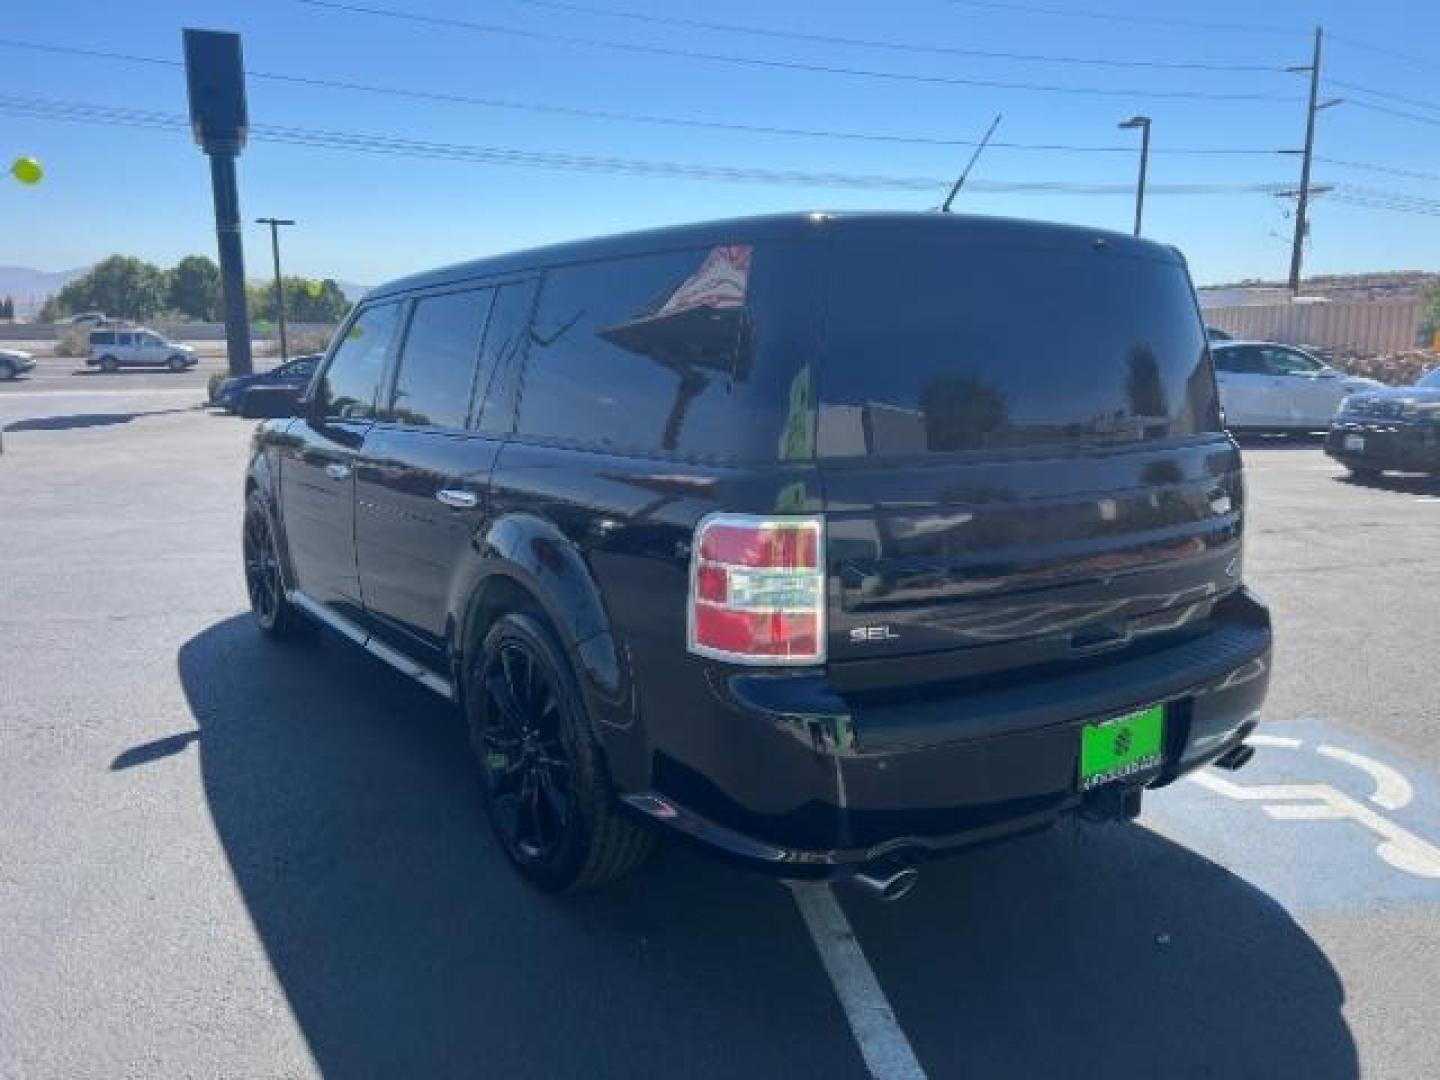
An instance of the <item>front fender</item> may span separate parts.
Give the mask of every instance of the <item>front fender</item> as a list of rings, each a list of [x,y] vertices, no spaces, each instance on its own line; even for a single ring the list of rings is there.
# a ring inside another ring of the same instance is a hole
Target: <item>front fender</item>
[[[251,491],[257,492],[267,507],[279,550],[282,578],[287,585],[293,587],[295,579],[281,507],[280,496],[281,472],[276,448],[278,440],[284,439],[292,420],[268,420],[259,424],[252,436],[250,460],[247,469],[245,488],[247,500]]]

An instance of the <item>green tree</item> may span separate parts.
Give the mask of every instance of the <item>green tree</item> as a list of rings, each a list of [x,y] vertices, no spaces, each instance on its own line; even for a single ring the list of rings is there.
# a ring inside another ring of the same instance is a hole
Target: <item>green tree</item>
[[[288,321],[331,324],[342,321],[351,305],[333,279],[315,279],[287,276],[283,279],[286,316]],[[248,291],[252,318],[274,323],[278,315],[273,281],[251,286]]]
[[[166,301],[166,274],[155,265],[130,256],[113,255],[98,263],[84,275],[63,287],[54,298],[55,308],[52,314],[71,313],[88,310],[100,310],[110,316],[143,321],[163,309]]]
[[[1420,329],[1421,344],[1428,345],[1433,334],[1440,329],[1440,281],[1432,281],[1423,288],[1420,295]]]
[[[191,255],[182,259],[167,274],[167,306],[196,321],[212,321],[219,318],[221,292],[219,268],[214,261],[205,256]]]

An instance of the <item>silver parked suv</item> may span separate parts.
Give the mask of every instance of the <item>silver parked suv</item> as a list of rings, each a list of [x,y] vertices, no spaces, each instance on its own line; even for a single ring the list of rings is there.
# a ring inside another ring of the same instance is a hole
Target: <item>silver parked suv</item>
[[[86,362],[90,366],[98,366],[102,371],[113,372],[122,367],[162,367],[178,372],[195,365],[198,358],[196,352],[192,347],[171,342],[156,332],[142,328],[94,329],[89,336],[89,351]]]

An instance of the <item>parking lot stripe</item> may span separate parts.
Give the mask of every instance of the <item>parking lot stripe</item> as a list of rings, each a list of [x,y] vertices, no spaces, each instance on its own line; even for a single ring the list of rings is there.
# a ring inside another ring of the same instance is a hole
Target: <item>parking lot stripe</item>
[[[877,979],[829,885],[797,883],[790,888],[837,995],[870,1074],[878,1080],[924,1080],[925,1075]]]

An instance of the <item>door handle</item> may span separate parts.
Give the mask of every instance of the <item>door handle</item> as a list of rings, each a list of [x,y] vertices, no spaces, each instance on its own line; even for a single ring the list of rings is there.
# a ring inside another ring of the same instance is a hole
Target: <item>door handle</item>
[[[475,493],[464,489],[441,489],[435,493],[435,498],[444,505],[457,509],[469,509],[477,506],[479,499]]]
[[[341,463],[326,464],[324,471],[327,476],[337,481],[347,479],[351,474],[351,470],[348,465]]]

